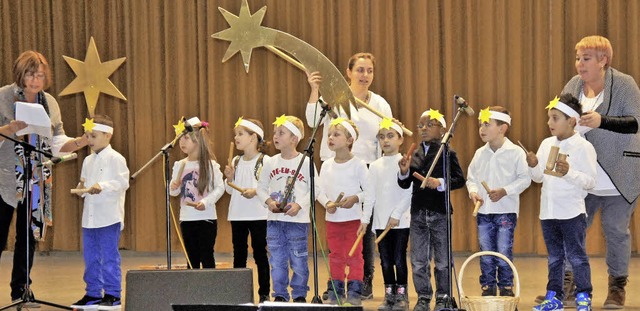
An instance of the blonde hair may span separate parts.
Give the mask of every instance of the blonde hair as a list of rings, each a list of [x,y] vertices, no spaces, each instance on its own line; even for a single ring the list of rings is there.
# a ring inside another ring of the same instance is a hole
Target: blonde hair
[[[216,160],[215,156],[212,151],[208,130],[206,127],[201,127],[196,131],[194,131],[187,134],[188,138],[198,145],[199,151],[198,155],[199,173],[198,183],[197,187],[200,195],[203,195],[209,186],[214,187],[212,178],[213,170],[211,160]]]
[[[607,57],[607,61],[605,65],[604,69],[607,69],[611,64],[612,59],[613,55],[613,49],[610,42],[606,37],[594,35],[595,36],[588,36],[583,38],[577,43],[575,47],[576,51],[580,49],[591,49],[596,51],[596,55],[598,62],[605,56]]]
[[[342,122],[346,122],[352,126],[356,133],[356,137],[352,137],[352,136],[348,130],[341,124],[339,124],[331,125],[329,129],[330,131],[333,127],[340,130],[344,133],[347,138],[353,138],[353,142],[349,145],[349,149],[351,150],[353,143],[359,136],[359,131],[357,127],[353,121],[349,119],[346,119]]]
[[[300,142],[304,137],[304,124],[301,119],[298,118],[294,116],[287,115],[286,117],[287,121],[288,121],[295,125],[298,129],[302,135],[299,140],[298,142]]]

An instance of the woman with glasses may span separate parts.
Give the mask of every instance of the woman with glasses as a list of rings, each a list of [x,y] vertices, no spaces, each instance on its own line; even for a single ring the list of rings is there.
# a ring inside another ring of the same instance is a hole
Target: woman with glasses
[[[16,236],[11,283],[11,297],[13,301],[25,298],[29,301],[34,297],[23,297],[27,281],[27,269],[31,270],[36,241],[42,238],[43,227],[51,224],[51,167],[38,165],[48,159],[36,152],[31,154],[32,171],[30,184],[25,179],[26,160],[24,147],[0,136],[0,257],[7,243],[9,229],[14,211],[17,210],[16,229]],[[34,51],[25,51],[17,58],[13,66],[13,83],[0,88],[0,133],[25,142],[58,156],[79,149],[87,144],[86,138],[80,137],[73,139],[65,136],[58,102],[48,93],[44,92],[51,84],[51,70],[43,55]],[[28,126],[25,122],[15,120],[16,101],[41,105],[51,119],[51,138],[35,134],[16,136],[16,132]],[[27,195],[30,197],[32,216],[27,227],[28,210],[26,204]],[[29,240],[28,261],[27,257],[27,237]],[[26,304],[23,307],[35,307]]]

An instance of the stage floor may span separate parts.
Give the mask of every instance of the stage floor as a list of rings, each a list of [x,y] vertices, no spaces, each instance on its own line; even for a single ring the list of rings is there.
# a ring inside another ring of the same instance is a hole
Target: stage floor
[[[52,252],[48,254],[37,253],[32,273],[33,284],[32,288],[37,298],[63,305],[69,305],[82,297],[84,293],[83,272],[83,261],[80,252]],[[544,293],[547,273],[545,257],[529,257],[519,256],[514,261],[519,273],[521,286],[521,301],[518,310],[530,310],[533,305],[535,296]],[[166,264],[166,253],[146,253],[127,251],[122,251],[123,287],[127,270],[136,270],[143,266]],[[605,262],[603,257],[594,257],[590,259],[592,271],[592,280],[594,288],[594,310],[601,310],[607,291],[607,271]],[[640,310],[640,257],[632,257],[630,268],[630,281],[627,287],[627,306],[624,310]],[[10,303],[9,286],[12,252],[4,252],[0,262],[0,307]],[[479,265],[476,261],[468,265],[464,275],[463,286],[467,295],[479,295],[480,291],[477,281],[479,273]],[[382,300],[384,288],[378,260],[376,266],[376,277],[374,281],[374,299],[364,301],[365,310],[375,310]],[[324,291],[326,285],[327,275],[326,264],[321,259],[319,263],[319,274],[320,292]],[[233,261],[231,254],[216,254],[217,263],[229,264]],[[173,264],[185,264],[184,256],[177,252],[172,254]],[[411,310],[416,302],[416,295],[410,280],[409,287]],[[455,255],[455,261],[458,270],[467,256]],[[313,296],[313,275],[308,282],[311,288],[308,299]],[[36,310],[47,311],[60,309],[44,306]],[[250,269],[255,267],[250,257],[249,264]],[[257,284],[257,278],[254,272],[254,284]],[[258,297],[256,287],[254,297]],[[312,271],[312,261],[309,265]],[[122,296],[127,296],[125,291]]]

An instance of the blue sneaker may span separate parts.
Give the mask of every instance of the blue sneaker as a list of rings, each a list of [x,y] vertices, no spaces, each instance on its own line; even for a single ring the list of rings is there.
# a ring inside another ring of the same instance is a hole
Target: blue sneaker
[[[591,300],[588,293],[584,292],[582,292],[577,294],[576,299],[576,305],[577,311],[591,311],[592,309],[591,304]]]
[[[560,300],[556,297],[556,293],[553,291],[547,291],[547,293],[544,300],[540,305],[534,306],[532,310],[535,311],[564,311],[563,304],[561,300]]]

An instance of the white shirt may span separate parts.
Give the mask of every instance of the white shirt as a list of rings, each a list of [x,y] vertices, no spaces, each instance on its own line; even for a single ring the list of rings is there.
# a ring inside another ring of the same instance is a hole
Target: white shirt
[[[376,137],[379,128],[379,124],[382,119],[377,116],[365,108],[361,108],[357,110],[352,105],[351,110],[351,119],[355,124],[359,132],[359,138],[353,143],[352,153],[357,157],[369,164],[381,156],[381,151],[378,147],[378,142]],[[327,115],[323,120],[322,138],[320,148],[320,160],[324,161],[335,156],[335,153],[329,149],[327,144],[328,130],[332,119]],[[383,97],[373,92],[369,91],[370,95],[369,105],[387,117],[392,118],[392,112],[389,104]],[[322,109],[315,103],[308,103],[306,109],[306,118],[308,126],[314,127]],[[342,109],[339,114],[342,118],[349,118]]]
[[[231,195],[229,206],[228,221],[235,221],[260,220],[267,220],[268,211],[260,200],[257,195],[250,199],[243,197],[241,193],[227,185],[227,179],[225,183],[226,192]],[[261,154],[257,154],[253,159],[248,160],[244,160],[244,156],[240,156],[235,171],[234,177],[231,181],[238,186],[245,189],[250,188],[257,188],[257,180],[255,176],[256,163]],[[262,164],[271,157],[264,155],[262,160]],[[263,167],[259,167],[260,172]]]
[[[84,159],[81,172],[81,176],[84,180],[84,185],[88,188],[98,183],[102,191],[98,194],[84,194],[84,205],[82,219],[82,228],[100,228],[109,226],[120,222],[121,231],[124,227],[124,207],[126,190],[129,188],[129,171],[124,157],[109,145],[98,153],[92,153]]]
[[[335,158],[331,158],[322,163],[319,181],[320,193],[317,199],[325,208],[327,204],[330,200],[335,202],[340,193],[344,191],[344,197],[355,195],[358,197],[358,202],[354,204],[351,208],[337,208],[335,214],[325,213],[325,220],[332,222],[343,222],[355,220],[359,220],[362,216],[362,203],[364,199],[364,194],[363,189],[368,176],[368,172],[365,162],[355,157],[344,163],[336,163]]]
[[[534,182],[543,183],[541,195],[540,219],[570,219],[586,212],[584,199],[587,195],[587,191],[595,186],[596,178],[597,157],[594,147],[576,132],[572,136],[559,142],[556,136],[549,137],[543,140],[537,152],[538,166],[529,169],[531,177]],[[562,177],[557,177],[543,173],[546,165],[551,146],[558,146],[562,154],[568,154],[567,161],[570,167],[566,175]]]
[[[384,156],[371,163],[369,169],[369,174],[365,187],[364,209],[361,222],[365,223],[369,223],[373,212],[373,219],[372,230],[384,230],[390,217],[400,220],[399,225],[393,229],[409,228],[410,222],[410,214],[411,198],[412,192],[411,188],[404,189],[399,186],[397,180],[397,176],[400,170],[398,163],[403,156],[399,153],[392,156]]]
[[[519,213],[519,195],[530,186],[531,180],[526,159],[526,153],[519,147],[514,144],[506,137],[502,146],[494,152],[487,143],[476,151],[469,166],[466,183],[467,189],[470,194],[476,192],[484,201],[478,212],[484,214],[490,214]],[[492,202],[489,198],[488,194],[480,182],[486,182],[490,189],[497,189],[504,188],[507,194],[496,202]]]
[[[175,196],[180,195],[180,221],[217,220],[216,203],[224,193],[224,186],[220,166],[215,160],[211,160],[211,169],[210,183],[202,195],[200,194],[197,187],[199,179],[199,161],[189,161],[185,158],[175,162],[172,171],[172,177],[171,182],[180,181],[180,186],[174,190],[170,190],[170,195]],[[187,201],[192,203],[203,202],[205,210],[198,210],[194,207],[187,205]],[[183,162],[185,165],[181,176],[178,175]]]
[[[296,180],[291,198],[289,202],[294,202],[301,206],[301,210],[294,216],[289,216],[284,213],[273,213],[269,210],[267,220],[272,221],[278,221],[302,223],[310,223],[310,206],[309,159],[300,152],[296,157],[287,160],[282,158],[281,154],[276,155],[264,162],[262,172],[258,181],[257,195],[263,204],[269,197],[279,203],[284,197],[287,180],[295,176]],[[302,165],[300,173],[295,171],[302,157],[306,157]],[[315,187],[315,192],[318,193],[318,181],[316,178]],[[317,171],[314,164],[314,173],[317,177]]]

